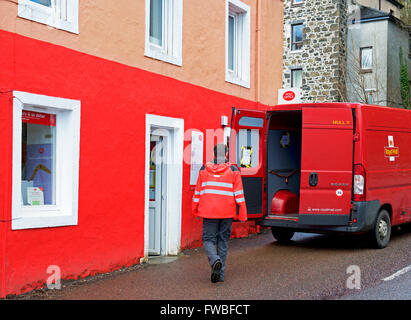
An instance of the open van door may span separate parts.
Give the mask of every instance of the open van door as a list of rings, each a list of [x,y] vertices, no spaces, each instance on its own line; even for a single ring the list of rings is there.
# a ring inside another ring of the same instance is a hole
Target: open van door
[[[231,130],[229,147],[230,149],[230,162],[237,164],[241,172],[245,199],[248,215],[248,219],[259,218],[263,217],[265,206],[265,193],[263,189],[265,184],[264,163],[266,149],[265,146],[267,127],[266,111],[262,111],[243,109],[239,109],[233,108],[233,112],[231,124]]]
[[[352,188],[353,154],[353,117],[351,108],[323,108],[303,107],[302,122],[302,143],[299,224],[312,225],[348,225],[349,221]]]

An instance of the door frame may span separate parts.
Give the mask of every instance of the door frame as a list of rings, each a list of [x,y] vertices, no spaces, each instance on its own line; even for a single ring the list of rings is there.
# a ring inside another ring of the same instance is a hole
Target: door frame
[[[175,118],[146,114],[145,160],[145,198],[144,221],[144,259],[148,259],[149,235],[149,190],[150,180],[149,182],[150,170],[149,162],[150,156],[150,137],[153,131],[157,135],[162,135],[167,137],[167,155],[165,160],[167,168],[166,173],[166,194],[164,215],[165,229],[165,248],[162,248],[162,254],[167,255],[177,255],[181,247],[181,232],[182,210],[182,185],[183,163],[184,131],[184,119]]]

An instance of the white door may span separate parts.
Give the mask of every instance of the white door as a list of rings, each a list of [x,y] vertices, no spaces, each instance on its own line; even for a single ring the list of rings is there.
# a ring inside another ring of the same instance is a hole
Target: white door
[[[149,255],[161,255],[164,253],[165,241],[165,197],[166,185],[165,181],[166,175],[166,166],[164,161],[166,154],[166,142],[164,137],[157,135],[150,135],[150,175],[149,198],[149,246],[148,251]]]

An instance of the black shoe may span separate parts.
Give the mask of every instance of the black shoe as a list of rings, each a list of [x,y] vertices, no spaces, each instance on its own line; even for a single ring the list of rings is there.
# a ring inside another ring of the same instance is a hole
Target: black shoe
[[[211,282],[214,283],[218,282],[220,279],[220,274],[222,266],[222,264],[220,260],[216,260],[213,265],[212,268],[211,278]]]

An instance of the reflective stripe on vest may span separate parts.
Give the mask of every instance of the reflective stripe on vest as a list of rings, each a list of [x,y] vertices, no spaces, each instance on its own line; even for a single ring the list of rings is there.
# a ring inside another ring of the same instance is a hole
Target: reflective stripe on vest
[[[225,191],[213,189],[207,189],[200,192],[200,195],[207,194],[215,194],[219,195],[234,196],[234,193],[231,191]]]
[[[245,198],[235,198],[236,202],[239,203],[246,201],[245,200]]]
[[[233,188],[233,184],[231,183],[226,183],[213,181],[210,181],[202,183],[201,187],[208,186],[216,186],[220,187]]]

